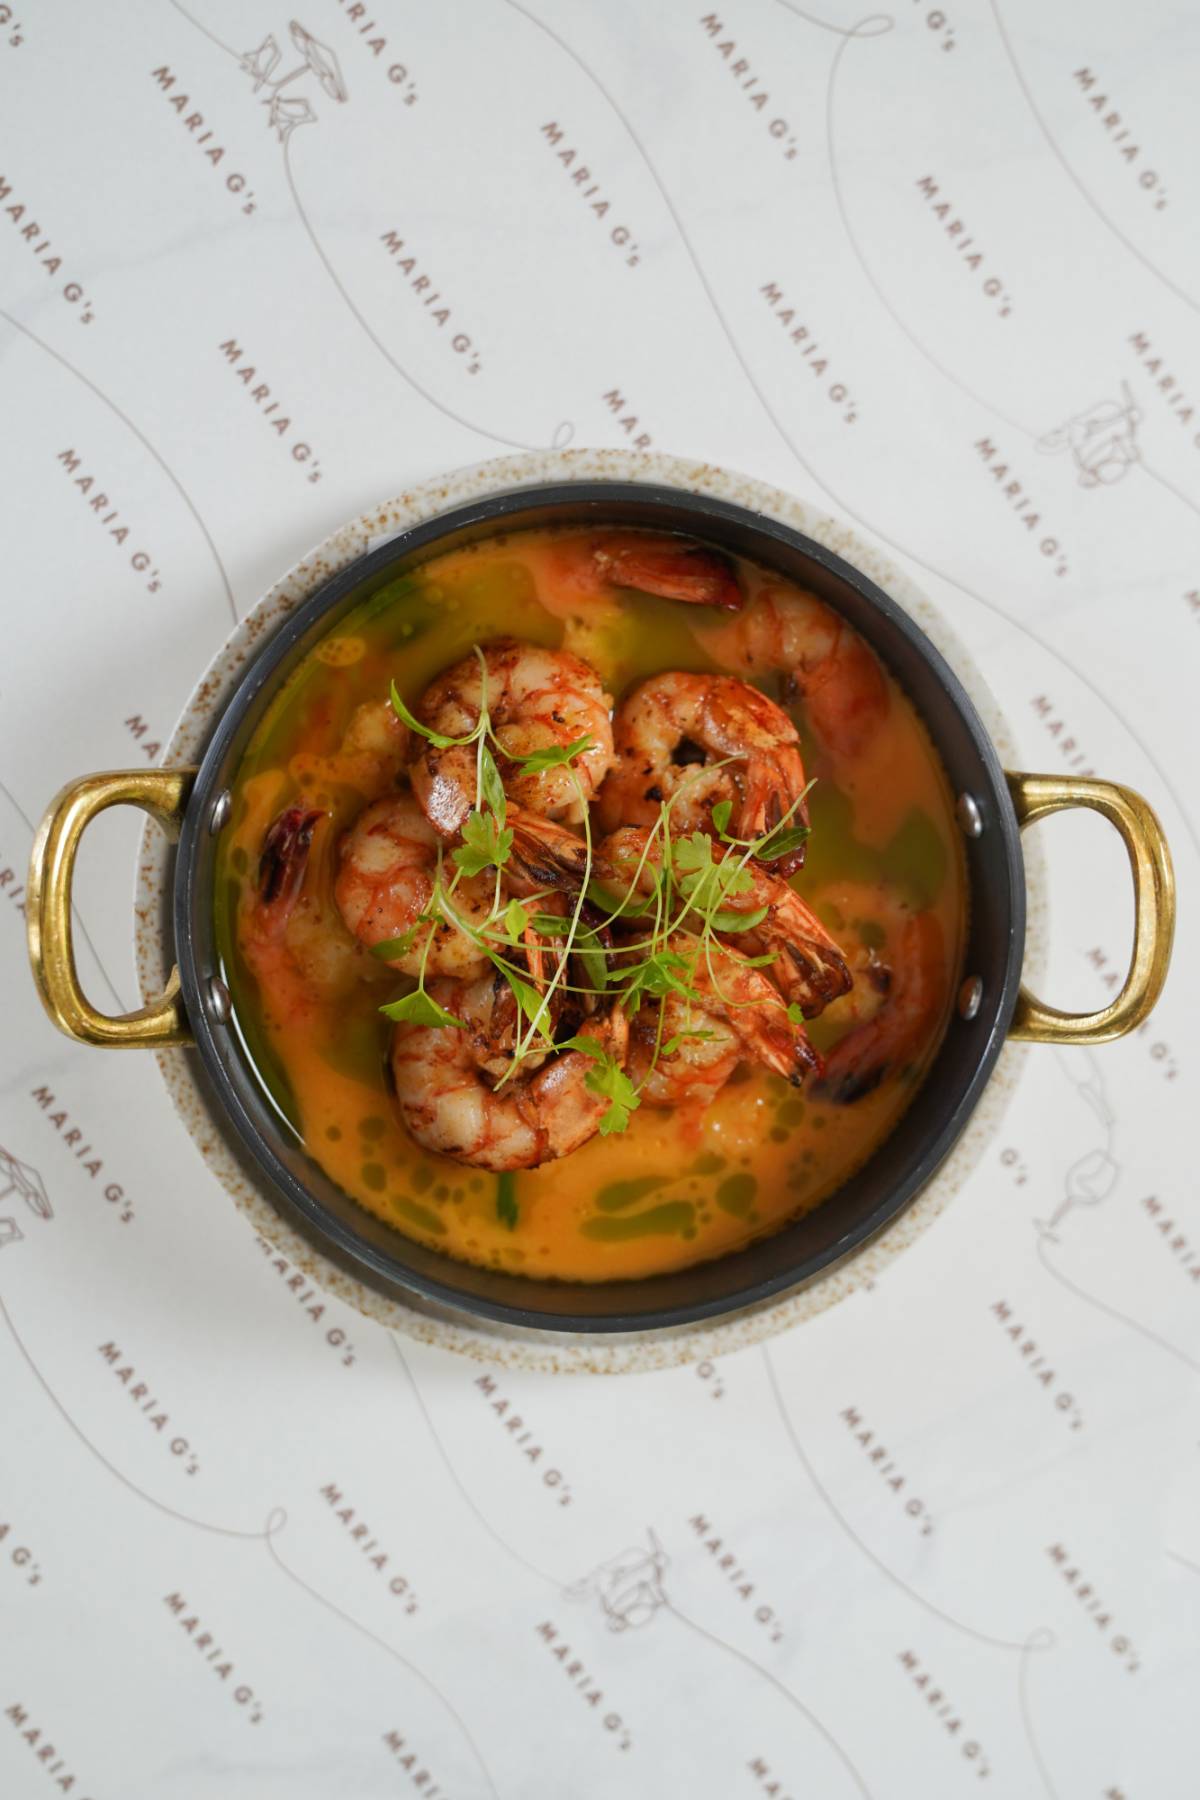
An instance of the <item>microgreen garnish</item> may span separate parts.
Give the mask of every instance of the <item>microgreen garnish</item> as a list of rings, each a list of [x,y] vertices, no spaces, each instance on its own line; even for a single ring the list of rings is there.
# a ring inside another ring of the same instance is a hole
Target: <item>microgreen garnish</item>
[[[672,833],[671,812],[692,781],[723,766],[709,764],[679,784],[647,832],[632,868],[594,867],[588,799],[575,761],[595,746],[591,733],[518,756],[507,749],[491,725],[486,658],[480,650],[480,710],[474,728],[461,738],[440,733],[416,718],[392,683],[390,700],[398,718],[437,750],[474,748],[475,800],[446,859],[439,847],[431,896],[409,930],[372,948],[384,962],[403,957],[422,945],[416,989],[380,1008],[393,1021],[430,1026],[464,1026],[426,990],[426,972],[436,929],[444,923],[474,944],[512,991],[518,1017],[506,1071],[495,1084],[498,1091],[517,1075],[529,1057],[574,1050],[588,1059],[585,1088],[606,1103],[597,1129],[604,1135],[625,1130],[640,1103],[639,1090],[618,1059],[586,1030],[556,1043],[553,1036],[565,1002],[574,1018],[616,1005],[629,1017],[648,1007],[658,1013],[647,1077],[659,1060],[677,1056],[685,1045],[719,1036],[705,1023],[717,1004],[727,1009],[759,1003],[735,999],[721,980],[722,971],[764,968],[776,962],[777,951],[746,937],[767,922],[771,907],[754,903],[762,877],[753,866],[776,862],[801,848],[809,829],[794,820],[808,789],[766,833],[745,840],[730,834],[734,803],[727,797],[711,807],[712,832]],[[565,769],[574,787],[584,836],[584,874],[571,895],[504,891],[514,843],[505,790],[506,771],[535,775]],[[498,1178],[497,1217],[512,1230],[519,1220],[512,1177]],[[460,906],[458,885],[491,874],[492,904]],[[797,1030],[805,1022],[799,1005],[775,1002]],[[672,1007],[670,1036],[664,1033],[668,1004]]]
[[[685,1041],[698,1041],[711,1040],[719,1034],[709,1029],[695,1029],[677,1033],[660,1045],[659,1052],[660,1059],[674,1057]]]
[[[674,847],[674,861],[682,872],[677,878],[677,886],[693,908],[702,914],[710,914],[721,908],[724,902],[752,889],[755,880],[750,870],[731,857],[714,860],[712,839],[698,831],[677,841]]]
[[[439,748],[445,748],[472,741],[473,734],[463,739],[458,739],[438,733],[424,724],[409,710],[399,693],[394,680],[390,685],[390,700],[393,710],[403,723],[413,731]]]
[[[519,899],[513,898],[508,902],[503,915],[506,938],[509,943],[515,945],[520,943],[531,922],[531,918],[529,912]],[[540,925],[534,928],[540,930]]]
[[[370,955],[385,961],[396,959],[405,955],[413,948],[420,934],[422,925],[434,923],[433,914],[422,912],[412,926],[399,936],[379,942],[370,947]]]
[[[442,1006],[421,987],[397,1000],[381,1007],[380,1011],[392,1021],[431,1027],[453,1026],[465,1030],[465,1023]]]
[[[466,877],[474,876],[491,866],[501,869],[511,853],[514,835],[511,828],[502,828],[495,812],[471,811],[462,827],[463,844],[451,853],[452,860]]]
[[[587,733],[565,746],[546,746],[521,757],[505,751],[508,760],[521,768],[523,773],[533,774],[568,765],[577,757],[593,747],[594,741],[592,734]]]
[[[581,1035],[565,1040],[560,1049],[579,1051],[593,1061],[593,1066],[585,1076],[585,1085],[591,1092],[609,1102],[599,1122],[598,1130],[602,1136],[625,1130],[633,1111],[639,1107],[640,1100],[632,1081],[618,1062],[593,1038]]]

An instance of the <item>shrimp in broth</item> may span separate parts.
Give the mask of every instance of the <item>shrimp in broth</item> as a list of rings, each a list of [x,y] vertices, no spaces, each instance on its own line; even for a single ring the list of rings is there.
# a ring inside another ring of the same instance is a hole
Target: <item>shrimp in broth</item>
[[[875,653],[837,612],[773,572],[680,536],[623,529],[542,529],[495,535],[370,580],[297,664],[260,716],[236,776],[232,816],[218,843],[218,942],[243,1041],[263,1083],[309,1156],[363,1208],[429,1248],[508,1273],[585,1282],[652,1276],[731,1252],[824,1202],[883,1144],[929,1070],[950,1016],[966,924],[965,867],[948,784],[920,717]]]

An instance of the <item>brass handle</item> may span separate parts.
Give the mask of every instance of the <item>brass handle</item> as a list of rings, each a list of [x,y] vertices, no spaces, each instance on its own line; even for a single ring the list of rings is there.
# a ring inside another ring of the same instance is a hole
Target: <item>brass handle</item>
[[[132,804],[151,814],[172,840],[177,838],[196,773],[195,769],[122,771],[94,775],[67,784],[53,801],[34,840],[27,891],[28,945],[35,981],[47,1014],[60,1030],[79,1042],[105,1047],[162,1048],[189,1044],[192,1040],[181,997],[178,970],[173,968],[164,992],[140,1010],[114,1018],[94,1008],[82,992],[75,961],[72,933],[72,884],[76,855],[84,831],[95,816],[112,805]]]
[[[1068,1014],[1039,1001],[1022,986],[1009,1034],[1019,1040],[1079,1046],[1101,1044],[1131,1032],[1150,1013],[1162,990],[1170,960],[1175,920],[1174,880],[1170,853],[1159,821],[1147,802],[1133,790],[1100,780],[1009,772],[1006,778],[1020,829],[1058,811],[1080,806],[1096,810],[1116,828],[1125,843],[1133,876],[1135,904],[1134,944],[1129,971],[1121,991],[1107,1007],[1090,1014]]]

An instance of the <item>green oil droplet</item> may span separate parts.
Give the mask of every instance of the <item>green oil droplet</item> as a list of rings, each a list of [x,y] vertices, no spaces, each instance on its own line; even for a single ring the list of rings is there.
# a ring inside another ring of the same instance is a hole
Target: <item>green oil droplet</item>
[[[623,1218],[609,1217],[588,1219],[581,1227],[581,1234],[595,1241],[612,1242],[654,1235],[685,1234],[694,1228],[694,1208],[689,1202],[666,1202],[642,1213]]]
[[[361,1173],[364,1185],[373,1191],[382,1191],[386,1184],[386,1172],[383,1166],[377,1163],[370,1163],[363,1166]]]
[[[598,1192],[595,1204],[600,1211],[609,1213],[621,1211],[631,1206],[644,1197],[666,1185],[666,1178],[650,1176],[615,1182],[607,1185]]]
[[[369,1141],[373,1141],[383,1136],[387,1128],[386,1120],[378,1115],[372,1115],[360,1120],[359,1131],[363,1138]]]
[[[716,1173],[725,1167],[725,1158],[713,1152],[706,1152],[701,1154],[691,1166],[689,1173],[704,1175]]]
[[[394,1209],[404,1218],[419,1228],[435,1235],[445,1235],[446,1228],[439,1216],[430,1209],[401,1195],[393,1198]]]
[[[945,881],[948,857],[945,842],[928,812],[922,808],[912,808],[883,853],[883,863],[888,874],[903,889],[913,905],[919,908],[929,907],[936,899]]]
[[[757,1181],[752,1175],[739,1173],[728,1177],[717,1187],[716,1196],[717,1204],[730,1215],[743,1219],[749,1217],[757,1192]]]

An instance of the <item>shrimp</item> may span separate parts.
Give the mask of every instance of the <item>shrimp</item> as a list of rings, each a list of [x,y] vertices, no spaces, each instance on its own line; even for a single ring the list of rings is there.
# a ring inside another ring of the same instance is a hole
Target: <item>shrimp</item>
[[[433,895],[440,839],[410,792],[399,792],[369,804],[340,842],[334,899],[347,928],[367,948],[414,932],[409,949],[387,961],[391,971],[415,976],[424,971],[469,981],[488,969],[487,957],[470,936],[445,916],[421,925]],[[491,914],[494,885],[483,876],[459,878],[450,903],[455,912],[480,929]]]
[[[579,818],[599,787],[612,763],[611,701],[594,670],[577,656],[514,639],[500,639],[443,672],[426,690],[415,711],[423,723],[440,734],[458,739],[470,734],[477,725],[485,700],[501,751],[499,765],[506,792],[515,802],[548,819]],[[477,746],[457,744],[442,748],[423,740],[411,769],[413,787],[432,825],[444,838],[456,836],[476,802]],[[591,746],[578,754],[570,764],[530,773],[505,760],[504,750],[519,758],[540,749],[566,747],[587,734]]]
[[[722,929],[718,937],[753,955],[773,954],[772,977],[786,999],[799,1005],[805,1018],[817,1017],[831,1001],[849,990],[853,979],[842,950],[799,894],[784,880],[749,861],[742,866],[750,879],[742,892],[722,896],[720,911],[725,915],[747,914],[753,921],[745,930]],[[631,883],[639,893],[653,894],[662,860],[662,843],[640,828],[632,827],[615,831],[598,846],[594,864],[597,877],[626,891]],[[721,863],[730,852],[715,842],[711,847],[712,862]]]
[[[848,927],[859,927],[865,940],[851,958],[860,971],[852,994],[831,1008],[830,1022],[851,1019],[851,1027],[825,1056],[825,1071],[813,1088],[814,1095],[845,1106],[873,1091],[887,1077],[911,1065],[926,1047],[947,999],[948,977],[944,932],[934,912],[907,909],[881,884],[865,891],[848,885],[830,892],[839,894],[838,910],[846,916]],[[882,933],[883,945],[872,940]]]
[[[801,698],[808,721],[824,749],[835,758],[855,759],[865,750],[890,710],[890,693],[881,665],[864,638],[840,615],[809,592],[766,583],[737,619],[722,623],[697,619],[691,628],[709,655],[727,668],[742,668],[752,676],[778,670],[786,676],[788,691]]]
[[[328,821],[328,814],[296,805],[278,814],[264,835],[257,889],[243,901],[239,947],[259,987],[265,1018],[275,1028],[291,1028],[310,1019],[332,1001],[344,999],[358,981],[373,979],[382,973],[361,951],[347,932],[329,898],[325,851],[330,839],[322,828]]]
[[[496,981],[489,976],[468,984],[439,977],[427,986],[431,997],[464,1022],[466,1029],[400,1024],[394,1029],[389,1064],[400,1118],[414,1140],[427,1150],[497,1172],[533,1167],[572,1153],[595,1134],[609,1102],[586,1087],[587,1074],[596,1064],[582,1051],[568,1050],[555,1053],[534,1073],[520,1072],[493,1092],[482,1068],[494,1055],[496,1027]],[[585,1022],[581,1034],[593,1038],[603,1052],[623,1062],[627,1050],[628,1023],[618,1008]]]
[[[287,771],[303,790],[310,790],[320,784],[349,786],[370,801],[394,785],[406,765],[410,751],[411,732],[397,716],[387,700],[364,702],[353,711],[339,749],[328,756],[305,751],[290,758]]]
[[[599,598],[612,589],[626,589],[697,605],[737,611],[744,602],[730,558],[682,536],[636,531],[612,531],[565,539],[552,550],[553,586],[567,599]]]
[[[688,1105],[700,1110],[710,1102],[743,1060],[761,1063],[798,1087],[808,1073],[821,1070],[821,1061],[802,1028],[789,1021],[779,993],[760,971],[748,967],[739,957],[722,950],[698,954],[699,940],[683,932],[672,934],[667,947],[689,963],[688,984],[699,997],[695,1001],[671,993],[660,1003],[645,1003],[632,1021],[629,1072],[646,1104],[666,1108]],[[664,1055],[663,1046],[678,1041],[676,1047]]]
[[[711,828],[712,804],[727,799],[733,803],[732,834],[747,841],[770,831],[787,814],[807,824],[807,810],[803,799],[805,778],[796,729],[784,711],[762,693],[736,677],[667,672],[644,681],[620,703],[614,721],[614,749],[617,762],[600,792],[598,808],[602,828],[611,832],[621,825],[650,826],[657,821],[663,801],[671,802],[671,826],[677,832]],[[781,869],[786,874],[804,858],[802,850]]]

